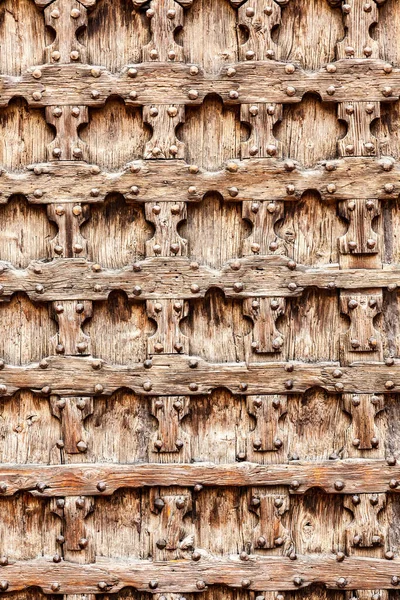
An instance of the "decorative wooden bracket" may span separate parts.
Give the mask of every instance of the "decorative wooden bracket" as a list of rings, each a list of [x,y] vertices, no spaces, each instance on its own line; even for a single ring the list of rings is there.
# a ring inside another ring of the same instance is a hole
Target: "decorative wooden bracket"
[[[253,320],[253,329],[246,339],[250,341],[251,351],[248,356],[251,356],[251,352],[260,354],[281,352],[284,341],[282,334],[277,329],[275,324],[278,318],[284,314],[286,306],[286,302],[285,298],[246,298],[243,303],[243,313]]]
[[[290,501],[289,494],[281,494],[273,493],[264,488],[252,488],[249,492],[249,510],[255,513],[259,518],[258,522],[254,529],[254,548],[270,549],[278,547],[282,547],[286,550],[291,544],[292,540],[289,532],[282,522],[282,517],[289,509]]]
[[[146,243],[146,256],[161,256],[165,257],[172,256],[187,256],[187,240],[183,239],[178,233],[177,229],[179,224],[187,218],[187,206],[185,202],[161,202],[158,204],[145,203],[145,218],[155,226],[155,233],[153,238]]]
[[[154,451],[162,453],[169,452],[179,452],[187,441],[188,435],[181,429],[181,422],[189,411],[189,407],[190,397],[184,396],[166,396],[164,397],[156,397],[152,399],[151,414],[158,420],[159,426],[158,430],[153,441],[153,447]]]
[[[90,217],[90,205],[86,205],[66,203],[67,204],[47,204],[47,215],[50,220],[57,224],[58,232],[53,240],[49,241],[52,257],[74,258],[79,257],[87,257],[88,252],[87,241],[82,235],[80,231],[80,226]]]
[[[344,17],[344,23],[346,35],[343,40],[337,43],[337,59],[350,58],[379,58],[379,43],[370,36],[370,28],[379,21],[378,5],[383,3],[386,0],[346,0],[339,3],[337,0],[328,0],[334,6],[341,6]]]
[[[242,251],[242,255],[245,256],[256,254],[264,255],[278,253],[282,254],[284,249],[283,242],[275,233],[274,228],[276,223],[284,218],[284,201],[242,201],[242,217],[253,224],[253,228],[250,236],[243,241]]]
[[[46,121],[55,127],[56,131],[56,136],[52,142],[47,146],[48,161],[57,160],[69,161],[76,160],[85,160],[87,155],[87,150],[86,143],[81,140],[78,134],[79,126],[89,122],[87,106],[76,106],[65,105],[61,106],[46,106]]]
[[[183,48],[175,40],[175,32],[183,27],[184,23],[184,12],[183,7],[187,7],[192,4],[192,0],[183,0],[179,1],[171,0],[150,0],[150,7],[145,14],[150,20],[150,25],[152,37],[151,41],[143,47],[143,62],[150,61],[184,61]],[[141,0],[134,0],[134,4],[139,5],[144,5]]]
[[[185,109],[184,105],[150,105],[152,106],[145,105],[143,108],[143,121],[151,126],[153,133],[152,137],[145,147],[144,154],[144,159],[158,159],[162,158],[181,159],[185,157],[185,152],[184,143],[176,138],[176,128],[181,124],[185,122]]]
[[[240,60],[252,60],[279,59],[279,48],[272,38],[271,32],[275,27],[281,23],[281,10],[280,5],[287,4],[287,0],[275,2],[274,0],[247,0],[238,8],[238,23],[240,28],[244,29],[248,37],[247,41],[239,47],[239,52]],[[231,4],[238,5],[239,1],[231,0]]]
[[[350,511],[353,515],[353,520],[346,528],[346,547],[348,553],[354,554],[353,548],[368,548],[384,545],[386,537],[381,525],[378,520],[378,515],[386,506],[386,493],[373,494],[345,495],[343,499],[344,507]]]
[[[372,122],[380,117],[380,102],[338,102],[338,118],[347,123],[347,133],[338,143],[339,155],[343,157],[350,156],[379,156],[379,147],[378,140],[371,134],[371,126]]]
[[[372,224],[374,219],[379,216],[381,211],[380,200],[374,199],[354,199],[346,201],[340,201],[338,207],[339,215],[349,222],[349,228],[345,235],[339,238],[339,249],[341,254],[352,254],[356,255],[367,254],[375,254],[379,253],[379,240],[378,235],[372,228]]]
[[[361,450],[365,450],[375,448],[380,444],[375,425],[375,416],[384,409],[384,395],[360,394],[343,394],[343,406],[345,411],[351,415],[352,419],[352,445]]]
[[[177,299],[159,299],[157,300],[147,300],[146,305],[147,315],[157,323],[157,330],[154,335],[148,338],[148,354],[169,354],[178,353],[189,354],[189,340],[180,330],[180,321],[188,315],[189,307],[188,301]]]
[[[92,317],[92,301],[79,301],[69,300],[67,301],[53,302],[52,305],[53,318],[58,322],[58,332],[52,339],[54,346],[55,353],[69,355],[91,355],[90,341],[90,337],[82,331],[82,326],[85,321]]]
[[[256,421],[255,429],[251,432],[250,443],[254,450],[263,452],[280,450],[284,445],[279,433],[279,423],[280,419],[287,411],[287,396],[283,395],[263,395],[255,396],[249,395],[247,398],[247,407],[248,413],[254,417]]]
[[[368,352],[374,352],[373,360],[378,361],[383,360],[381,337],[379,332],[375,329],[373,321],[376,316],[382,311],[382,290],[369,293],[359,293],[356,291],[341,291],[340,298],[340,309],[341,313],[348,315],[351,321],[349,329],[344,333],[340,334],[341,358],[343,364],[348,364],[353,360],[361,360],[353,353]]]
[[[275,104],[260,103],[256,104],[241,104],[241,110],[240,121],[248,123],[251,128],[251,133],[249,139],[241,143],[241,159],[252,157],[271,157],[280,156],[280,143],[274,138],[273,131],[274,125],[282,119],[283,109],[281,104]]]
[[[84,425],[85,419],[93,413],[93,397],[68,397],[50,396],[52,414],[61,421],[62,433],[61,448],[68,454],[86,453],[88,447],[87,438],[87,434]]]
[[[160,494],[157,488],[150,488],[150,505],[152,512],[158,515],[158,525],[153,532],[153,557],[162,557],[166,555],[165,551],[174,551],[178,549],[186,550],[193,546],[194,542],[193,535],[187,535],[184,521],[186,516],[192,509],[192,496],[188,493],[180,495]],[[163,551],[160,556],[160,551]]]
[[[85,520],[94,508],[94,501],[93,497],[87,496],[72,496],[63,498],[52,498],[50,501],[50,510],[63,520],[64,525],[62,534],[58,540],[63,548],[62,554],[65,560],[73,560],[75,556],[74,552],[81,552],[85,550],[86,556],[89,562],[91,558],[94,560],[94,550],[92,546],[90,538],[85,525]],[[89,557],[91,553],[93,557]]]
[[[56,36],[53,42],[45,48],[45,59],[47,63],[87,63],[87,58],[86,48],[77,40],[77,31],[87,26],[87,10],[83,3],[73,0],[55,0],[44,10],[45,20],[45,24],[55,32]]]

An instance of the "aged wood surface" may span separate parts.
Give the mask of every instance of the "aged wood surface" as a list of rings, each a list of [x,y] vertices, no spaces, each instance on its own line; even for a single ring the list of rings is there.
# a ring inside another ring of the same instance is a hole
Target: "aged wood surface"
[[[226,586],[251,590],[294,590],[320,582],[330,589],[369,589],[366,585],[378,588],[396,589],[399,561],[357,557],[350,557],[339,563],[335,555],[305,556],[298,555],[295,561],[287,557],[268,557],[250,556],[244,561],[237,556],[228,556],[222,559],[213,558],[206,555],[199,562],[189,561],[174,561],[173,566],[167,562],[143,561],[115,562],[99,557],[95,564],[85,565],[64,561],[58,565],[48,560],[41,560],[11,563],[4,568],[4,577],[9,577],[1,582],[4,591],[25,589],[30,586],[37,586],[47,593],[57,592],[78,593],[83,590],[94,594],[117,591],[126,586],[131,586],[142,591],[154,590],[173,593],[203,591],[210,585],[222,584]]]
[[[397,597],[400,580],[399,428],[400,408],[400,140],[400,9],[396,0],[28,0],[0,0],[0,382],[0,595],[13,600],[56,598],[67,600],[149,600],[195,600],[298,600],[388,600]]]
[[[370,461],[357,459],[306,462],[294,461],[285,464],[265,465],[244,462],[228,465],[218,465],[210,463],[177,464],[173,465],[159,464],[106,465],[106,464],[43,466],[36,465],[15,467],[3,464],[0,470],[1,495],[12,495],[19,491],[27,491],[42,497],[97,495],[109,495],[122,487],[131,488],[139,488],[145,486],[167,486],[176,485],[194,487],[200,494],[202,486],[288,486],[290,494],[302,494],[314,487],[319,487],[328,493],[345,494],[388,492],[400,492],[400,467],[390,458],[388,462],[377,460]]]
[[[0,178],[1,203],[15,193],[24,194],[32,204],[72,202],[98,203],[103,201],[108,193],[115,192],[123,194],[127,201],[144,202],[161,202],[166,201],[199,202],[207,192],[218,192],[227,201],[271,200],[298,201],[306,191],[316,190],[323,200],[352,200],[356,198],[390,200],[397,199],[399,192],[399,164],[389,156],[379,159],[358,157],[326,161],[307,169],[302,168],[300,163],[290,160],[283,161],[272,157],[228,161],[223,170],[211,171],[203,170],[196,164],[188,164],[181,160],[134,162],[118,172],[103,172],[99,166],[81,162],[39,163],[29,166],[22,172],[4,171]]]
[[[271,61],[257,61],[227,64],[218,74],[210,73],[195,65],[146,62],[126,66],[120,73],[113,75],[103,67],[87,65],[36,65],[18,77],[4,76],[0,78],[3,91],[1,104],[5,105],[16,95],[21,96],[34,106],[77,105],[100,106],[112,95],[121,96],[129,104],[141,105],[148,104],[167,104],[172,103],[193,105],[201,103],[207,94],[216,93],[225,101],[232,104],[268,102],[287,103],[300,102],[306,92],[316,92],[326,102],[370,101],[396,101],[400,95],[400,69],[383,61],[375,60],[345,59],[341,61],[335,61],[334,70],[329,66],[313,72],[307,72],[296,66],[286,67],[291,63]]]
[[[236,394],[254,395],[259,394],[302,393],[316,386],[331,392],[348,393],[392,393],[400,390],[400,360],[389,359],[385,362],[355,362],[343,368],[339,362],[314,363],[300,362],[255,362],[217,363],[192,356],[176,354],[154,354],[143,363],[133,363],[129,365],[110,364],[98,359],[89,358],[50,356],[37,363],[15,366],[2,364],[0,372],[0,395],[5,397],[24,387],[45,395],[78,396],[109,395],[121,388],[127,388],[138,394],[152,395],[199,395],[208,394],[216,388],[223,387]]]
[[[18,270],[8,263],[0,263],[0,295],[6,302],[14,292],[23,291],[34,301],[55,301],[59,298],[82,300],[106,300],[111,292],[120,290],[125,292],[129,298],[142,301],[160,298],[181,298],[190,299],[204,297],[211,288],[220,288],[227,297],[242,299],[252,297],[299,297],[305,289],[314,287],[322,290],[388,288],[393,291],[400,285],[400,264],[386,264],[384,269],[340,269],[338,264],[332,264],[325,268],[309,268],[295,263],[292,259],[280,255],[255,256],[231,261],[219,270],[185,259],[167,259],[150,258],[118,270],[103,269],[100,264],[78,259],[72,261],[34,262],[25,270]]]

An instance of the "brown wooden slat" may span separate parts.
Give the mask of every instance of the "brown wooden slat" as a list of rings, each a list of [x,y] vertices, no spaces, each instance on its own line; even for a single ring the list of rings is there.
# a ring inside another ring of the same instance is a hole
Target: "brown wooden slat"
[[[320,387],[330,392],[357,393],[373,393],[396,392],[400,390],[400,359],[394,359],[388,364],[375,362],[357,363],[344,367],[336,363],[269,362],[265,363],[209,363],[200,358],[176,354],[153,356],[151,365],[137,364],[133,366],[111,365],[91,357],[67,357],[53,356],[25,366],[5,365],[0,372],[0,392],[3,397],[11,395],[21,388],[28,388],[35,392],[65,396],[90,396],[104,394],[109,395],[120,388],[125,387],[138,394],[151,395],[196,395],[207,394],[219,387],[225,387],[235,394],[258,394],[301,393],[313,387]]]
[[[400,165],[391,158],[348,157],[330,161],[324,161],[312,168],[304,169],[298,163],[270,157],[266,158],[239,160],[227,162],[224,169],[216,171],[205,171],[194,165],[188,165],[182,160],[164,160],[136,161],[121,171],[113,173],[102,172],[98,166],[77,161],[44,163],[29,166],[26,170],[18,173],[4,172],[0,178],[0,203],[6,203],[13,194],[24,194],[32,204],[45,204],[71,202],[102,203],[109,192],[122,193],[128,201],[140,202],[153,202],[174,201],[199,202],[207,192],[219,192],[226,201],[267,200],[298,201],[306,190],[316,190],[323,200],[340,200],[376,198],[386,200],[397,197],[399,193]],[[389,192],[384,189],[386,184],[393,185]]]
[[[0,79],[2,90],[2,104],[6,105],[14,96],[22,96],[32,105],[43,106],[75,104],[100,107],[112,95],[120,95],[131,104],[140,105],[152,103],[157,104],[200,104],[208,93],[218,93],[224,101],[233,104],[265,102],[290,103],[299,102],[306,92],[317,92],[325,102],[360,101],[396,100],[400,93],[400,68],[393,67],[389,74],[384,71],[385,62],[380,60],[344,59],[334,63],[336,69],[333,73],[324,68],[314,72],[295,68],[294,73],[285,73],[286,62],[266,61],[250,61],[227,65],[217,74],[206,73],[198,66],[198,73],[191,71],[191,65],[179,63],[143,63],[126,66],[120,73],[113,75],[104,68],[90,65],[37,65],[19,77],[3,75]],[[38,100],[32,97],[33,92],[41,92],[42,96]],[[230,97],[230,91],[238,91],[238,96]],[[129,94],[133,91],[137,93],[134,98]]]
[[[181,464],[107,464],[29,465],[0,465],[1,494],[9,496],[19,491],[30,491],[36,495],[48,497],[90,495],[109,495],[121,488],[135,488],[147,486],[209,486],[213,487],[240,486],[273,486],[284,485],[289,486],[289,493],[302,494],[312,487],[319,487],[328,493],[345,494],[392,492],[400,491],[394,483],[400,479],[400,466],[391,459],[387,462],[379,459],[347,459],[345,460],[311,461],[292,461],[288,463],[264,465],[246,462],[230,464],[199,463]]]
[[[52,593],[52,584],[57,583],[61,585],[57,593],[98,593],[108,591],[115,592],[128,585],[142,591],[163,592],[201,592],[206,586],[218,584],[244,589],[265,590],[292,590],[318,583],[322,584],[331,589],[396,589],[391,577],[398,578],[400,567],[400,559],[391,560],[350,556],[341,562],[337,561],[335,555],[319,555],[297,556],[296,560],[291,560],[287,557],[273,556],[266,558],[252,555],[248,560],[242,562],[237,554],[219,558],[206,556],[198,561],[178,560],[172,562],[128,561],[114,562],[98,557],[96,563],[89,565],[66,562],[56,564],[48,560],[42,559],[11,564],[1,569],[2,583],[7,583],[8,591],[25,589],[31,586],[37,586],[47,593]]]
[[[32,300],[41,301],[76,300],[105,300],[113,290],[122,290],[131,298],[143,300],[162,298],[192,299],[204,296],[210,288],[220,288],[227,297],[237,298],[260,297],[297,297],[307,288],[356,290],[372,288],[396,288],[400,283],[400,265],[388,265],[383,269],[339,269],[337,264],[329,268],[310,268],[296,264],[286,256],[271,255],[241,258],[231,261],[220,270],[197,264],[185,258],[150,258],[118,270],[101,269],[98,264],[82,259],[58,259],[51,262],[34,262],[25,270],[16,269],[7,263],[0,263],[0,293],[4,301],[17,291],[26,292]]]

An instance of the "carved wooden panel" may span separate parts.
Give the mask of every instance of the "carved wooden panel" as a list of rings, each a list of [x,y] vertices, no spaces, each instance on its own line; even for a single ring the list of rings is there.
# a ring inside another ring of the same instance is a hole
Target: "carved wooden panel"
[[[400,96],[400,5],[393,0],[0,0],[0,330],[0,594],[8,599],[123,600],[302,600],[390,600],[400,588],[400,202],[400,147],[398,131]]]

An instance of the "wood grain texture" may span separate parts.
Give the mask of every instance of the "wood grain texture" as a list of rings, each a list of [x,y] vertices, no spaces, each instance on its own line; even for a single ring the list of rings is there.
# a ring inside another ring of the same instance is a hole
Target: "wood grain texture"
[[[294,590],[300,587],[307,587],[314,583],[323,583],[328,589],[341,589],[350,587],[367,590],[364,577],[368,576],[370,586],[393,589],[392,577],[396,576],[398,561],[387,561],[380,559],[350,557],[342,564],[338,564],[335,555],[297,557],[295,563],[288,558],[274,557],[265,558],[253,557],[244,563],[236,556],[230,556],[219,560],[215,558],[211,560],[206,556],[199,564],[188,561],[177,561],[173,567],[166,562],[129,561],[125,564],[98,558],[94,565],[79,565],[67,562],[56,565],[47,560],[17,562],[8,566],[5,571],[8,577],[8,589],[13,590],[24,589],[29,586],[37,586],[46,592],[51,592],[51,584],[57,581],[66,593],[78,593],[84,590],[96,594],[104,590],[115,592],[126,586],[132,586],[142,591],[149,590],[149,582],[157,582],[157,589],[162,592],[195,592],[207,585],[223,584],[231,587],[253,589],[274,590],[277,585],[283,590]]]
[[[62,259],[52,262],[32,262],[27,269],[16,269],[8,263],[2,263],[3,270],[0,274],[1,294],[6,301],[16,292],[23,292],[35,301],[52,301],[60,298],[82,300],[106,300],[113,291],[122,291],[130,298],[139,301],[160,298],[195,299],[204,297],[211,288],[221,289],[227,297],[239,299],[251,297],[298,297],[308,288],[317,288],[321,290],[387,288],[395,292],[399,281],[399,270],[396,265],[385,265],[385,269],[340,269],[334,264],[328,268],[312,268],[294,263],[288,257],[271,255],[242,258],[229,262],[220,270],[210,268],[184,258],[163,259],[150,258],[116,270],[102,269],[100,265],[83,259],[66,260]],[[336,302],[331,293],[331,304]],[[100,245],[97,251],[101,252]]]
[[[246,462],[227,464],[202,463],[182,464],[128,464],[110,465],[98,463],[92,464],[72,464],[55,466],[31,465],[11,465],[3,464],[0,469],[0,481],[6,485],[1,495],[10,496],[21,490],[45,497],[92,495],[109,495],[121,488],[133,488],[176,485],[193,487],[197,485],[206,486],[239,486],[288,486],[288,491],[292,494],[303,494],[316,486],[331,494],[349,494],[387,492],[398,492],[400,488],[398,482],[399,464],[391,465],[382,460],[347,459],[345,460],[311,461],[291,461],[287,463],[264,465]],[[97,487],[104,482],[105,486]],[[397,486],[391,483],[397,481]]]
[[[1,203],[5,203],[14,194],[24,194],[32,204],[43,204],[68,202],[101,203],[110,192],[123,194],[126,200],[141,203],[145,202],[184,201],[198,204],[208,192],[217,192],[229,203],[255,200],[282,200],[290,204],[300,200],[305,191],[316,191],[324,201],[363,199],[395,200],[399,190],[395,186],[400,166],[388,157],[379,159],[356,157],[320,163],[310,170],[304,169],[298,163],[271,158],[227,162],[224,169],[212,172],[199,169],[197,165],[189,165],[181,161],[174,160],[135,162],[117,173],[101,171],[100,166],[83,163],[43,163],[31,166],[20,174],[5,171],[0,179]],[[64,184],[67,176],[69,185]]]
[[[339,362],[312,363],[300,362],[256,362],[248,364],[244,362],[222,363],[208,362],[196,356],[157,354],[152,356],[150,363],[112,364],[93,357],[76,357],[48,356],[37,362],[22,366],[4,365],[0,374],[1,395],[6,397],[23,388],[28,388],[33,391],[64,396],[88,396],[104,394],[108,395],[121,388],[127,388],[138,394],[153,395],[192,395],[209,394],[213,390],[223,386],[233,393],[258,394],[302,393],[314,387],[319,387],[331,392],[348,393],[386,393],[399,391],[400,385],[400,363],[398,359],[385,363],[375,362],[353,363],[349,366],[342,367]]]
[[[66,600],[149,600],[196,600],[290,600],[390,600],[399,582],[399,313],[399,163],[398,116],[400,99],[399,12],[396,0],[308,0],[121,0],[3,0],[0,4],[0,125],[0,324],[0,591],[13,600],[62,597]]]

